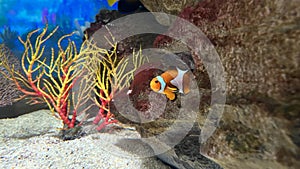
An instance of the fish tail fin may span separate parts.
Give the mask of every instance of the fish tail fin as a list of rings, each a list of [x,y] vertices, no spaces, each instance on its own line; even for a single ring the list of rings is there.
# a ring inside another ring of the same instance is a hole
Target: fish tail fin
[[[113,6],[118,0],[107,0],[107,1],[109,5],[109,6]]]

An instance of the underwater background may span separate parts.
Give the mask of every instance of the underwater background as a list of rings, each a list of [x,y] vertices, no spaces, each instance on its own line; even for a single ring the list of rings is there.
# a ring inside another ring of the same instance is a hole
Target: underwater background
[[[91,22],[95,22],[95,17],[98,12],[102,9],[108,9],[110,10],[117,9],[118,1],[113,6],[109,6],[107,0],[59,0],[55,1],[39,0],[34,1],[26,0],[0,0],[0,43],[4,43],[12,50],[21,50],[21,45],[18,40],[18,36],[25,37],[29,32],[38,28],[43,28],[46,23],[51,27],[60,26],[58,31],[62,34],[66,34],[70,33],[74,31],[79,31],[77,34],[79,37],[73,39],[80,43],[82,36],[82,31],[88,27]],[[55,46],[56,44],[52,45]]]

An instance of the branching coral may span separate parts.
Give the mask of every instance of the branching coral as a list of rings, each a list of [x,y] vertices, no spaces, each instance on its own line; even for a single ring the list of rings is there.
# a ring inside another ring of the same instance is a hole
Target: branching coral
[[[117,49],[118,45],[110,32],[111,40],[106,39],[111,46],[111,50],[103,49],[99,47],[91,40],[84,41],[78,52],[74,42],[71,40],[65,48],[61,46],[61,42],[72,34],[62,36],[58,41],[58,53],[51,47],[51,55],[49,64],[46,60],[45,42],[56,32],[57,28],[50,32],[47,31],[48,25],[42,31],[36,30],[30,32],[25,40],[19,39],[23,45],[25,50],[22,56],[21,68],[23,73],[18,72],[6,62],[0,64],[7,70],[7,74],[1,71],[6,78],[14,82],[17,89],[23,94],[20,98],[29,98],[29,103],[33,104],[46,102],[53,113],[53,115],[61,119],[68,128],[73,128],[77,119],[76,118],[79,113],[84,112],[94,104],[87,103],[91,98],[99,108],[98,114],[94,120],[94,124],[98,124],[102,119],[102,122],[97,129],[102,130],[106,125],[117,122],[110,108],[113,100],[118,92],[127,87],[133,78],[134,72],[139,66],[145,62],[146,57],[142,57],[141,52],[133,53],[133,57],[128,58],[118,58]],[[32,37],[37,34],[35,42],[32,42]]]
[[[112,102],[118,91],[120,91],[126,87],[129,87],[130,82],[133,78],[134,73],[137,68],[144,63],[148,59],[142,55],[141,50],[137,53],[133,52],[133,56],[130,58],[124,58],[119,59],[117,56],[117,44],[111,34],[112,40],[107,40],[111,46],[111,50],[107,50],[99,48],[92,44],[88,45],[89,51],[93,53],[91,56],[86,59],[86,67],[90,73],[94,74],[94,83],[96,88],[94,91],[100,100],[100,103],[95,96],[94,100],[95,104],[100,108],[98,114],[94,120],[94,124],[98,124],[102,118],[104,121],[98,126],[97,130],[103,129],[106,125],[117,122],[114,117],[110,109]]]
[[[29,33],[25,40],[19,39],[23,45],[25,50],[22,56],[22,61],[21,65],[24,75],[8,66],[10,65],[4,63],[3,65],[10,75],[5,77],[13,81],[18,89],[23,93],[23,97],[30,97],[30,103],[35,103],[46,102],[55,116],[58,116],[53,112],[57,112],[59,117],[69,128],[73,128],[75,124],[77,113],[78,115],[77,109],[82,102],[76,106],[75,105],[71,115],[69,114],[70,110],[71,96],[71,89],[76,81],[83,73],[83,71],[77,71],[82,64],[83,57],[82,56],[84,52],[80,52],[78,53],[74,42],[69,42],[65,49],[60,45],[62,40],[72,35],[73,34],[62,36],[58,41],[59,52],[56,55],[52,48],[50,64],[47,64],[44,52],[45,48],[43,45],[55,32],[57,29],[56,27],[50,34],[46,35],[48,26],[46,26],[38,35],[34,44],[30,40],[32,35],[39,32],[39,30],[35,30]],[[89,85],[86,85],[86,90],[88,90]],[[85,100],[83,97],[81,100]]]

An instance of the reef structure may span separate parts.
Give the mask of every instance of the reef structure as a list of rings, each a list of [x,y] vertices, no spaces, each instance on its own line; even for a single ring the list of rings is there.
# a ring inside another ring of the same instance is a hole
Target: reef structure
[[[20,70],[20,63],[18,59],[12,53],[4,44],[1,44],[0,47],[0,69],[2,70],[3,74],[0,74],[0,107],[9,106],[7,105],[12,105],[16,98],[17,99],[20,95],[20,93],[13,82],[5,78],[4,76],[9,76],[8,72],[7,71],[2,65],[1,67],[1,63],[6,62],[8,62],[8,65],[10,65],[10,67],[16,70]]]

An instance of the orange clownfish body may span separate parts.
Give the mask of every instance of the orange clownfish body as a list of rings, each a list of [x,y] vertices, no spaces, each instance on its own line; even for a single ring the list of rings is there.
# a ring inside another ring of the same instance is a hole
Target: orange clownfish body
[[[168,99],[173,100],[175,99],[175,92],[186,94],[190,91],[189,86],[189,79],[188,70],[186,70],[184,71],[178,68],[175,69],[177,70],[169,70],[163,73],[159,76],[157,76],[151,80],[150,85],[150,87],[153,91],[164,94],[166,95]]]

